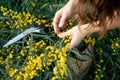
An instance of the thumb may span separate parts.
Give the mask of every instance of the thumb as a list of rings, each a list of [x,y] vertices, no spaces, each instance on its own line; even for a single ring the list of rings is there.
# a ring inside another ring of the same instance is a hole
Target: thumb
[[[77,35],[79,34],[77,33],[74,34],[72,31],[72,29],[71,29],[66,32],[61,33],[58,35],[61,39],[62,38],[69,36],[72,36],[72,39],[70,43],[69,49],[70,49],[78,45],[79,45],[80,41],[81,43],[82,37],[81,35]]]
[[[81,36],[75,35],[71,37],[73,38],[72,39],[70,43],[69,49],[73,48],[78,45],[80,44],[78,43],[80,43],[82,39],[81,40]]]
[[[71,30],[67,30],[69,31],[61,33],[57,36],[61,38],[62,38],[72,35],[71,32]]]

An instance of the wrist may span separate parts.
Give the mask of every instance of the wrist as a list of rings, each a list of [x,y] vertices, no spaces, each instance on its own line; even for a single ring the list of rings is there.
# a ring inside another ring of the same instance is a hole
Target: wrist
[[[80,3],[79,5],[79,0],[69,0],[68,4],[72,7],[75,13],[78,13],[79,11],[79,7]]]
[[[86,36],[87,35],[90,33],[90,30],[87,29],[90,27],[89,24],[85,24],[78,27],[81,27],[79,29],[82,34]]]
[[[80,26],[80,31],[81,29],[82,34],[86,36],[86,35],[96,33],[94,32],[99,32],[100,31],[100,27],[96,26],[94,27],[90,24],[88,23]]]

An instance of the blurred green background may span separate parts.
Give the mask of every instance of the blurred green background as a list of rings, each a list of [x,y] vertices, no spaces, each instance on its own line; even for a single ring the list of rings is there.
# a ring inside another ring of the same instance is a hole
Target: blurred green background
[[[53,17],[56,11],[58,10],[67,3],[68,0],[0,0],[0,5],[1,5],[9,9],[11,9],[19,12],[22,11],[27,11],[36,15],[42,14],[43,15],[49,17]]]

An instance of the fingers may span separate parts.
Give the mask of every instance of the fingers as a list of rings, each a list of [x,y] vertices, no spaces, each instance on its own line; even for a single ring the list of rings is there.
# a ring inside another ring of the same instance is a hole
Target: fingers
[[[60,38],[64,38],[73,34],[71,34],[71,29],[66,32],[61,33],[58,35]]]
[[[55,33],[58,34],[60,33],[60,28],[64,28],[66,25],[67,15],[64,11],[63,13],[63,9],[60,10],[56,13],[53,21],[54,29]]]
[[[65,26],[66,24],[66,20],[67,20],[66,16],[68,16],[64,13],[63,13],[60,20],[59,24],[59,28],[60,26],[61,28]]]
[[[58,35],[60,38],[64,38],[68,36],[72,36],[72,39],[70,43],[69,49],[73,48],[78,45],[79,45],[79,44],[84,37],[80,31],[79,31],[77,26],[74,27],[66,32],[61,33]]]
[[[56,13],[53,21],[54,29],[55,33],[58,34],[60,33],[59,24],[59,22],[61,17],[62,11],[61,13],[60,11]]]

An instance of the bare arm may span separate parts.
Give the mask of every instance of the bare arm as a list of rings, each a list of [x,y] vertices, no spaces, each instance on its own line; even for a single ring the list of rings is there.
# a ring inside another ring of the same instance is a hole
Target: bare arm
[[[79,27],[80,26],[76,26],[72,28],[66,32],[61,33],[60,30],[60,29],[65,27],[66,23],[66,21],[76,14],[77,13],[79,12],[79,4],[80,6],[79,1],[81,0],[69,0],[67,4],[62,8],[58,11],[56,13],[53,21],[54,29],[55,33],[61,38],[63,38],[67,36],[72,36],[72,38],[69,48],[72,48],[78,45],[81,41],[86,35],[91,34],[97,32],[99,32],[101,30],[99,26],[93,27],[89,23],[87,24],[82,25]],[[106,24],[107,28],[106,29],[108,30],[116,28],[119,28],[120,26],[120,17],[118,18],[117,19],[117,15],[112,22],[112,24],[109,20]],[[88,26],[89,24],[90,26],[89,30],[86,30],[86,29]]]
[[[72,48],[78,45],[81,41],[86,35],[91,34],[97,32],[101,31],[100,30],[100,27],[99,26],[93,27],[92,28],[92,24],[91,26],[88,22],[88,24],[81,25],[80,27],[78,26],[76,26],[66,32],[62,33],[61,32],[58,36],[61,38],[63,38],[67,36],[72,36],[72,38],[69,48]],[[107,30],[118,28],[120,28],[120,16],[119,18],[115,18],[112,22],[112,24],[109,20],[106,24]],[[89,28],[90,26],[89,30],[87,30],[88,26],[89,25],[90,25]]]
[[[109,21],[106,23],[106,30],[111,30],[111,29],[120,28],[120,17],[118,17],[117,16],[113,19],[113,21],[111,22]],[[94,27],[94,29],[93,30],[91,30],[91,33],[97,32],[100,31],[100,27]],[[85,33],[89,33],[85,31]],[[85,28],[84,28],[85,29]],[[91,29],[92,29],[92,28]]]

